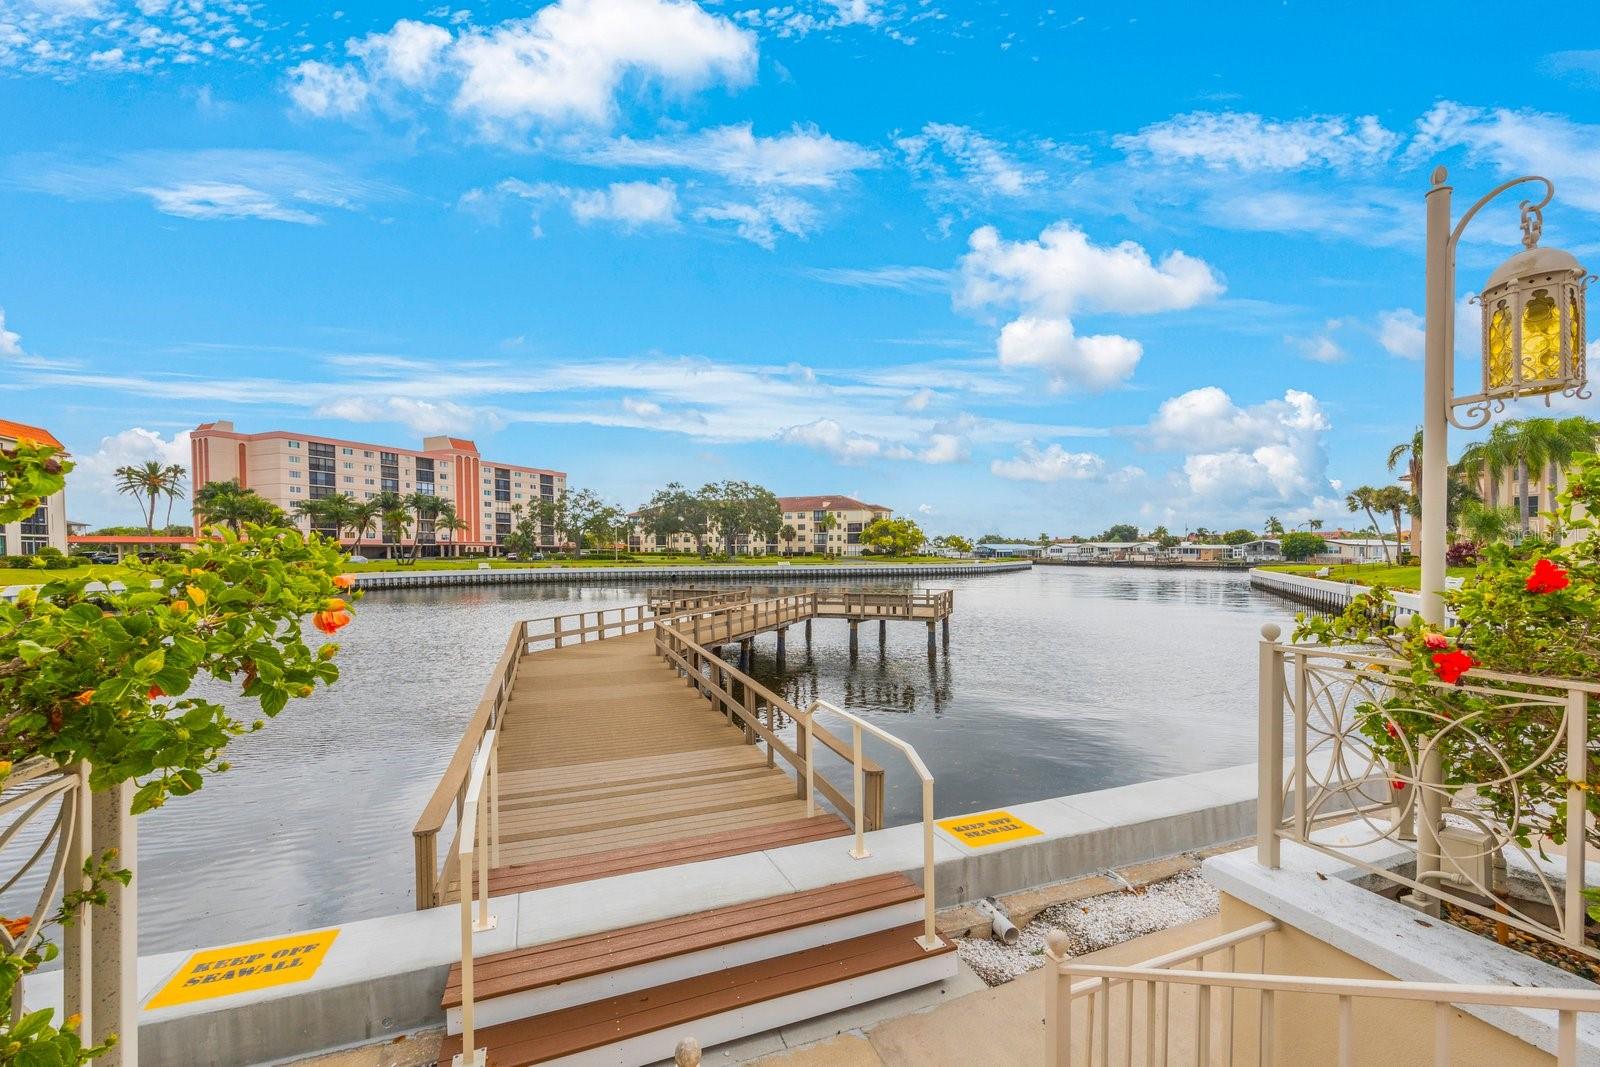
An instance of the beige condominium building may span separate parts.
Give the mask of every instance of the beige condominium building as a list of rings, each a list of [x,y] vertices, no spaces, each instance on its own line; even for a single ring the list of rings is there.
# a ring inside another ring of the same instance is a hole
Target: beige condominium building
[[[277,430],[249,434],[236,431],[232,422],[220,421],[200,425],[191,435],[193,484],[235,480],[288,512],[300,501],[343,493],[363,502],[388,491],[402,496],[418,493],[440,497],[453,505],[466,530],[436,536],[429,521],[408,532],[398,544],[426,546],[426,554],[494,553],[522,513],[531,506],[566,492],[565,472],[482,459],[473,441],[449,436],[426,436],[420,449],[360,442],[311,434]],[[379,530],[362,541],[383,553],[383,533]],[[554,532],[546,527],[546,544],[553,546]],[[347,531],[342,540],[355,540]]]
[[[33,514],[15,522],[0,524],[0,555],[32,555],[48,546],[65,553],[68,549],[65,490],[54,494],[41,503]],[[21,440],[50,445],[65,453],[65,447],[47,430],[26,424],[0,419],[0,447],[11,448]]]
[[[881,505],[868,504],[844,495],[779,497],[783,526],[792,527],[795,537],[785,542],[781,536],[768,540],[762,535],[747,533],[735,537],[735,551],[749,553],[819,554],[849,556],[862,554],[860,534],[873,520],[892,517],[892,509]],[[630,550],[644,552],[661,551],[692,552],[697,548],[695,536],[685,533],[673,534],[660,542],[646,525],[643,511],[633,513],[634,529],[630,537]],[[720,533],[713,524],[706,537],[706,549],[716,552],[721,548]]]
[[[1527,511],[1530,515],[1529,532],[1542,536],[1548,532],[1549,514],[1557,509],[1557,497],[1568,485],[1567,469],[1552,463],[1542,470],[1529,469],[1526,489]],[[1519,516],[1523,513],[1524,500],[1522,481],[1514,469],[1505,473],[1497,480],[1491,478],[1487,472],[1480,474],[1475,487],[1484,501],[1495,506],[1510,506],[1516,508]]]

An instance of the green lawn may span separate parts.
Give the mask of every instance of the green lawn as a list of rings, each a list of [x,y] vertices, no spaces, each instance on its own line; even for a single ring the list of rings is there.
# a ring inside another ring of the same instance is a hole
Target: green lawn
[[[1380,563],[1331,565],[1326,579],[1365,585],[1383,584],[1391,588],[1415,591],[1420,587],[1420,566],[1402,566]],[[1259,568],[1314,577],[1323,565],[1311,564],[1272,564]],[[1474,567],[1450,567],[1447,574],[1452,577],[1464,577],[1473,573]]]
[[[568,569],[621,566],[676,566],[695,567],[728,566],[729,561],[704,559],[691,555],[625,556],[619,560],[595,557],[525,562],[467,559],[419,559],[415,565],[394,560],[382,560],[348,564],[351,572],[369,572],[427,570],[476,570],[483,561],[495,569],[542,568],[558,567]],[[16,585],[38,585],[60,579],[90,578],[106,581],[126,579],[128,572],[116,565],[87,565],[55,570],[28,568],[0,568],[0,588]],[[959,562],[935,556],[865,557],[836,558],[808,556],[789,558],[787,562],[796,567],[841,563],[860,564],[866,566],[893,563],[946,563]],[[738,565],[776,566],[786,561],[779,556],[739,557],[731,563]]]

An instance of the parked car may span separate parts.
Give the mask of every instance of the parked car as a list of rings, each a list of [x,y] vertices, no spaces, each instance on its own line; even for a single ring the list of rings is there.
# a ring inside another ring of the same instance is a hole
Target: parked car
[[[87,554],[81,558],[86,559],[88,563],[97,565],[110,564],[115,564],[120,561],[116,553],[101,551]]]
[[[359,554],[353,554],[348,557],[348,561],[352,563],[363,563],[370,562],[368,558]]]

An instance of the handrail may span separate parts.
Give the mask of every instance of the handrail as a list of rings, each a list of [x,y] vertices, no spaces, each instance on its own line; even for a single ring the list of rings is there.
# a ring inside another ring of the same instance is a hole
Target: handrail
[[[498,860],[499,831],[498,778],[498,730],[488,730],[474,758],[464,797],[462,831],[458,836],[456,851],[458,863],[461,951],[462,1050],[453,1063],[469,1067],[483,1062],[482,1050],[474,1050],[474,963],[473,934],[496,928],[496,920],[489,910],[489,870]],[[477,905],[477,916],[472,915],[475,897]],[[474,868],[478,873],[474,886]]]
[[[1129,986],[1128,1012],[1121,1028],[1128,1046],[1126,1054],[1132,1057],[1132,981],[1093,977],[1074,983],[1067,979],[1074,973],[1066,934],[1054,929],[1047,934],[1044,955],[1050,972],[1045,985],[1045,1067],[1070,1067],[1072,1060],[1072,1003],[1080,997],[1088,997],[1088,1025],[1084,1063],[1107,1064],[1111,1032],[1110,997],[1112,984]],[[1236,968],[1238,947],[1252,941],[1260,941],[1263,970],[1265,965],[1266,937],[1280,928],[1275,920],[1267,919],[1145,960],[1136,966],[1143,971],[1160,976],[1191,962],[1203,965],[1206,956],[1225,951],[1228,968]],[[1163,986],[1159,1013],[1154,980],[1146,979],[1144,1064],[1166,1064],[1170,1041],[1165,1024],[1158,1029],[1156,1018],[1172,1019]],[[1273,1024],[1273,1005],[1269,995],[1261,1004],[1260,1033],[1270,1035]],[[1230,1050],[1227,1062],[1231,1063],[1234,1006],[1230,999],[1224,1019],[1224,1043]],[[1209,1035],[1203,1032],[1195,1037],[1202,1064],[1210,1049]],[[1209,1028],[1209,1013],[1204,1009],[1197,1014],[1197,1026]],[[1098,1061],[1095,1057],[1095,1033],[1101,1033]],[[1263,1049],[1270,1044],[1270,1039],[1262,1041]]]
[[[852,724],[852,756],[855,820],[855,843],[850,855],[858,860],[870,856],[865,844],[865,828],[862,814],[864,782],[862,744],[862,731],[870,733],[901,751],[920,780],[922,788],[924,933],[917,941],[927,951],[937,950],[941,944],[936,928],[933,798],[934,779],[914,747],[877,726],[826,701],[814,699],[799,722],[808,739],[814,729],[814,717],[819,710],[826,710],[846,718]],[[814,762],[808,758],[805,769],[805,785],[808,815],[815,815]]]
[[[840,738],[818,726],[811,736],[800,736],[801,750],[792,748],[776,735],[777,715],[786,715],[798,723],[806,716],[803,711],[744,672],[738,670],[672,624],[663,622],[656,626],[656,653],[682,674],[735,725],[744,728],[748,742],[765,741],[768,747],[768,765],[773,765],[775,756],[782,756],[797,774],[797,796],[803,792],[803,776],[811,760],[813,739],[848,760],[853,754]],[[864,775],[871,781],[862,818],[872,830],[882,825],[883,768],[868,758],[861,761]],[[815,786],[851,820],[857,817],[857,807],[826,779],[820,779]],[[758,706],[766,706],[766,722],[762,723]],[[733,692],[736,684],[742,692]]]

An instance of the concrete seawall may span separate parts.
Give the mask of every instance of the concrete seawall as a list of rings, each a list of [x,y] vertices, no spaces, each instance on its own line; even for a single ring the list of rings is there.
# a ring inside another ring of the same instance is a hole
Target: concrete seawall
[[[1249,571],[1252,586],[1272,592],[1323,612],[1341,613],[1360,594],[1369,590],[1366,586],[1256,568]],[[1410,592],[1391,590],[1395,605],[1396,621],[1402,623],[1421,610],[1420,595]]]
[[[448,906],[319,927],[338,931],[320,967],[304,981],[142,1012],[140,1032],[141,1055],[148,1063],[220,1067],[279,1062],[442,1024],[440,1000],[449,967],[459,959],[459,911]],[[1254,833],[1257,768],[1248,765],[1010,806],[1005,812],[1039,831],[1035,836],[972,847],[938,830],[934,848],[938,904],[945,907],[1239,839]],[[849,838],[825,840],[492,899],[497,926],[476,939],[477,956],[893,872],[920,880],[923,860],[922,827],[913,823],[866,834],[867,859],[852,859]],[[176,973],[191,953],[177,951],[138,960],[139,997],[144,1003]],[[26,982],[28,1008],[60,1007],[60,971],[36,975]]]
[[[639,582],[749,581],[758,579],[769,582],[805,582],[817,579],[852,580],[947,577],[1009,573],[1028,570],[1033,565],[1028,560],[1002,563],[782,565],[562,567],[365,572],[356,574],[358,585],[364,590],[488,584],[621,584]]]

